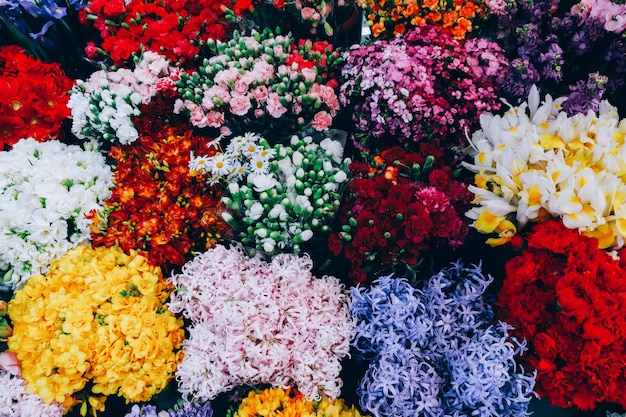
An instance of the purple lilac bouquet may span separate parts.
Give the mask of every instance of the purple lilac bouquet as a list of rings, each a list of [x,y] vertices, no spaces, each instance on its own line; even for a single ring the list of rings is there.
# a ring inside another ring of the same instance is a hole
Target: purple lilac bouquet
[[[405,278],[381,277],[370,289],[352,288],[352,316],[358,323],[353,346],[360,356],[371,362],[358,388],[361,406],[376,416],[469,416],[478,413],[482,416],[527,416],[529,403],[534,394],[535,375],[526,373],[516,364],[515,356],[525,351],[525,344],[509,335],[510,327],[504,322],[494,323],[494,312],[484,293],[493,279],[482,274],[480,266],[464,267],[459,261],[430,278],[421,289],[413,288]]]
[[[516,106],[527,97],[532,85],[537,85],[545,93],[555,96],[567,96],[568,100],[563,105],[564,110],[570,115],[591,110],[597,111],[601,99],[607,99],[621,111],[626,110],[626,43],[624,37],[626,26],[626,5],[607,0],[582,0],[578,2],[551,0],[515,0],[504,3],[504,9],[495,15],[496,26],[486,30],[486,35],[496,38],[511,62],[510,71],[502,87],[504,97]]]
[[[183,343],[185,355],[177,370],[176,376],[181,394],[206,401],[214,399],[218,394],[245,384],[267,384],[284,387],[292,384],[311,401],[323,395],[333,399],[339,396],[342,382],[339,376],[342,358],[348,355],[354,331],[354,323],[349,314],[349,298],[338,278],[327,276],[318,279],[311,274],[312,262],[309,257],[290,254],[277,255],[268,263],[257,257],[248,258],[241,247],[228,248],[218,245],[185,264],[181,273],[171,277],[170,282],[178,288],[172,295],[169,304],[170,311],[181,312],[190,323],[188,327],[189,335]]]
[[[498,110],[500,106],[498,96],[500,83],[505,76],[508,63],[497,44],[478,38],[463,40],[454,39],[450,32],[438,26],[423,25],[391,40],[378,40],[368,45],[354,47],[344,54],[345,63],[342,69],[343,82],[340,88],[340,103],[352,111],[352,118],[357,132],[354,137],[356,145],[363,149],[375,147],[387,148],[397,144],[408,146],[425,141],[458,145],[464,142],[466,130],[471,130],[477,125],[480,112]]]
[[[123,417],[213,417],[213,409],[210,402],[200,403],[202,402],[189,402],[181,400],[169,410],[157,412],[157,407],[153,405],[133,405],[132,410]]]

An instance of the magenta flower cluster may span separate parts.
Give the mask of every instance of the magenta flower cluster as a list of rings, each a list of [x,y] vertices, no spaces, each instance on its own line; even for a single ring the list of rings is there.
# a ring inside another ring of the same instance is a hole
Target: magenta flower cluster
[[[424,25],[391,40],[378,40],[368,45],[355,47],[345,53],[339,102],[350,109],[356,130],[355,139],[364,148],[375,146],[386,148],[396,144],[427,141],[451,143],[457,145],[465,140],[465,132],[476,126],[480,112],[499,110],[498,87],[508,68],[508,63],[497,44],[480,38],[457,40],[439,26]]]
[[[269,384],[275,386],[295,385],[310,401],[324,395],[334,399],[339,396],[342,382],[339,376],[341,369],[341,359],[348,355],[355,327],[349,311],[349,297],[344,287],[337,278],[329,276],[317,278],[311,274],[312,264],[310,257],[285,254],[275,256],[269,263],[257,258],[248,258],[241,247],[227,247],[218,245],[185,264],[181,273],[171,277],[170,282],[178,288],[172,295],[168,306],[171,311],[182,314],[190,323],[188,327],[189,334],[183,345],[185,355],[178,367],[176,375],[179,391],[184,395],[205,401],[214,399],[217,395],[244,384]]]

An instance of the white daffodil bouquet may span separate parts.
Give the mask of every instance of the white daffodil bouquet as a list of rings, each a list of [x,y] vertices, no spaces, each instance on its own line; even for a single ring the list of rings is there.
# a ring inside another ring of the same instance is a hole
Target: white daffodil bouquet
[[[332,139],[330,133],[318,143],[310,136],[292,136],[289,145],[270,145],[267,140],[251,132],[231,139],[222,152],[219,140],[214,143],[221,149],[212,156],[192,156],[189,170],[205,172],[209,183],[225,185],[223,201],[229,210],[222,216],[238,231],[238,238],[244,245],[271,254],[286,252],[301,253],[301,244],[309,241],[314,237],[327,237],[331,231],[331,223],[340,205],[342,191],[348,183],[348,169],[349,159],[343,157],[343,145],[340,140]]]
[[[526,102],[511,108],[503,115],[483,114],[480,119],[481,129],[474,133],[471,139],[474,163],[464,165],[475,173],[475,184],[468,187],[475,195],[475,206],[466,214],[474,220],[473,225],[479,232],[498,235],[486,241],[493,246],[504,244],[511,240],[525,224],[559,217],[566,227],[579,230],[584,235],[598,238],[600,248],[618,248],[623,246],[626,235],[626,121],[619,118],[616,108],[606,101],[602,102],[597,113],[592,111],[569,116],[560,108],[565,98],[554,99],[547,94],[541,103],[538,88],[533,87]]]

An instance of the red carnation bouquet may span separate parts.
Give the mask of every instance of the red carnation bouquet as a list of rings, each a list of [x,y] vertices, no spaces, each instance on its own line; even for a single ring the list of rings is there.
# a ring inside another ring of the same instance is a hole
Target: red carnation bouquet
[[[87,46],[86,53],[89,58],[96,58],[102,54],[107,54],[115,66],[130,62],[132,54],[147,50],[159,53],[172,61],[187,66],[195,59],[208,39],[225,40],[230,26],[224,15],[223,7],[231,1],[168,0],[92,0],[85,9],[81,10],[81,20],[85,25],[92,21],[94,27],[99,31],[103,42],[99,48],[93,42]]]
[[[452,168],[444,165],[441,150],[430,143],[419,144],[418,152],[407,153],[403,148],[396,146],[383,151],[367,161],[354,161],[350,167],[352,177],[345,200],[339,213],[340,231],[329,236],[329,246],[335,256],[342,255],[350,262],[349,276],[354,283],[363,283],[389,269],[396,270],[407,268],[410,273],[431,249],[455,249],[462,245],[468,233],[468,223],[463,215],[468,208],[471,196],[465,184],[453,178]]]
[[[72,88],[73,82],[62,70],[58,63],[46,63],[31,57],[21,48],[16,46],[5,46],[0,49],[0,113],[0,150],[10,150],[15,143],[21,139],[31,137],[40,142],[51,139],[56,139],[61,133],[63,123],[70,115],[70,111],[66,106],[69,99],[68,91]]]
[[[536,390],[541,397],[546,397],[552,405],[560,407],[576,407],[583,410],[594,409],[599,402],[615,403],[626,407],[626,343],[626,253],[624,249],[611,253],[598,249],[597,239],[584,236],[566,227],[557,219],[535,224],[527,239],[527,246],[520,255],[508,261],[505,266],[506,274],[497,302],[499,319],[507,322],[516,329],[511,333],[520,340],[524,338],[528,341],[529,352],[524,357],[527,365],[538,370]]]
[[[230,227],[220,217],[223,208],[220,202],[221,195],[216,188],[208,185],[200,172],[190,172],[189,165],[192,153],[206,153],[213,138],[194,135],[186,123],[171,112],[173,100],[159,94],[149,104],[142,107],[142,115],[134,120],[139,132],[139,137],[133,144],[112,146],[108,155],[115,161],[114,186],[112,196],[104,205],[104,212],[89,214],[93,218],[92,233],[93,246],[119,246],[127,253],[132,249],[138,249],[142,255],[148,257],[149,263],[166,269],[183,264],[192,250],[205,251],[230,233]]]

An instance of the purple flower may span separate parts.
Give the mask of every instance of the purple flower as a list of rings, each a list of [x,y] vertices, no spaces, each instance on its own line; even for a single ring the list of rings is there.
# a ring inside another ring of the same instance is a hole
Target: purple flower
[[[478,413],[485,416],[526,416],[529,403],[533,395],[535,374],[526,374],[515,362],[515,356],[525,351],[525,342],[519,342],[508,334],[509,327],[504,323],[494,323],[494,313],[486,293],[492,281],[491,277],[483,275],[480,266],[466,267],[459,261],[430,278],[420,289],[413,287],[405,278],[380,277],[370,289],[351,288],[351,312],[357,323],[356,335],[352,345],[360,355],[371,363],[358,388],[361,406],[376,416],[469,416]]]

